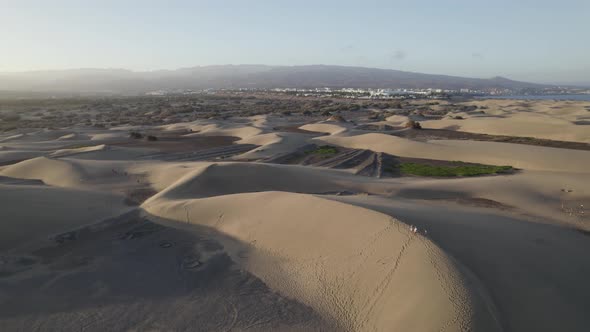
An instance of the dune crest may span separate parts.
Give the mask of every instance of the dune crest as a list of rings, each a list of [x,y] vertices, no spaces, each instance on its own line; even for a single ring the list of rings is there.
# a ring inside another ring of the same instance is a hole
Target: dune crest
[[[583,253],[590,251],[588,213],[590,202],[590,145],[586,143],[590,104],[563,102],[346,99],[261,95],[251,98],[241,93],[235,96],[209,94],[74,101],[78,104],[51,111],[26,105],[22,110],[22,121],[0,136],[0,269],[0,324],[7,330],[89,330],[334,331],[585,331],[589,324],[590,289],[586,281],[590,265]],[[542,137],[572,138],[578,142],[476,134],[464,131],[496,131]],[[404,128],[409,120],[419,121],[424,129]]]
[[[340,124],[336,124],[328,122],[323,122],[325,123],[320,123],[308,124],[301,126],[300,129],[301,129],[314,132],[327,133],[331,135],[334,135],[345,132],[348,128],[345,126]]]
[[[586,165],[590,165],[590,152],[586,151],[571,150],[515,144],[491,142],[452,140],[437,140],[425,142],[421,142],[379,133],[369,133],[355,136],[327,136],[315,138],[315,140],[350,148],[367,149],[406,157],[425,158],[441,160],[459,160],[478,163],[497,165],[510,165],[517,168],[551,171],[586,173],[590,170]],[[576,160],[571,163],[564,163],[563,160]],[[547,155],[552,155],[552,158],[547,158]]]
[[[347,330],[387,330],[393,328],[401,328],[406,331],[422,331],[445,327],[454,330],[468,330],[476,327],[480,330],[500,331],[494,315],[473,285],[452,260],[426,238],[411,232],[408,226],[381,213],[305,194],[270,191],[250,193],[233,193],[241,190],[256,191],[272,187],[272,183],[263,179],[278,179],[271,169],[248,173],[248,165],[231,164],[221,166],[211,165],[186,176],[141,205],[149,213],[176,227],[193,224],[214,229],[234,240],[224,242],[235,260],[279,292],[309,305]],[[235,184],[232,175],[238,172],[259,188],[251,187],[245,182]],[[303,179],[289,178],[283,188],[293,191]],[[210,183],[217,183],[221,191],[211,191]],[[308,180],[307,186],[313,186],[314,180]]]
[[[45,157],[38,157],[30,159],[24,161],[7,167],[0,172],[2,175],[12,177],[24,179],[37,179],[41,180],[46,184],[58,187],[70,187],[77,186],[82,179],[86,177],[84,170],[67,161],[52,159]]]

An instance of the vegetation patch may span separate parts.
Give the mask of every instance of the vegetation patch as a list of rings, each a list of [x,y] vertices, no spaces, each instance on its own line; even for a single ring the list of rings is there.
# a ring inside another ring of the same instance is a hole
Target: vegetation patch
[[[475,176],[496,174],[507,173],[514,170],[511,166],[499,166],[475,164],[471,164],[460,162],[453,162],[449,165],[436,165],[416,163],[409,162],[405,163],[401,163],[391,167],[390,172],[397,170],[403,175],[427,176],[434,177],[452,177]]]
[[[520,144],[542,146],[558,148],[572,149],[590,151],[590,144],[583,142],[560,141],[554,140],[543,139],[531,137],[496,135],[476,133],[472,133],[455,130],[443,129],[431,129],[425,128],[421,130],[415,130],[401,131],[390,133],[392,135],[417,140],[461,140],[484,141]]]
[[[129,135],[130,138],[137,139],[142,139],[144,137],[143,134],[142,134],[138,132],[131,132]]]
[[[413,120],[409,120],[405,125],[406,128],[418,129],[422,129],[421,124],[418,122]]]
[[[306,154],[310,154],[329,155],[333,155],[338,153],[339,152],[338,149],[332,146],[326,146],[328,145],[324,146],[320,146],[313,150],[307,151]]]

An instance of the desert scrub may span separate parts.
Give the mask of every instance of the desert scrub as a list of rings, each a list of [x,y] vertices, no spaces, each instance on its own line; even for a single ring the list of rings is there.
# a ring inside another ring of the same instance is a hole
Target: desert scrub
[[[142,134],[138,132],[131,132],[129,135],[130,138],[136,139],[140,139],[144,137],[143,134]]]
[[[307,151],[306,154],[311,154],[330,155],[337,154],[338,152],[337,148],[330,146],[321,146],[315,149],[316,150]]]
[[[421,124],[418,122],[413,120],[409,120],[404,126],[406,128],[418,129],[422,129]]]
[[[470,176],[488,175],[493,174],[505,173],[513,170],[512,166],[500,166],[471,164],[467,164],[460,162],[453,162],[453,165],[446,166],[412,163],[402,163],[398,165],[400,173],[404,175],[429,176],[434,177],[447,177]]]

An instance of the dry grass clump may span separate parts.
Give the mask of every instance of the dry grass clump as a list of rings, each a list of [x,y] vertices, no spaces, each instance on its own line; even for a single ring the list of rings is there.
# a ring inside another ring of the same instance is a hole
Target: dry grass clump
[[[342,122],[348,122],[340,115],[331,115],[327,120],[327,121]]]
[[[407,128],[418,129],[422,129],[421,124],[417,121],[411,120],[407,122],[404,127]]]
[[[142,134],[138,132],[131,132],[129,135],[130,138],[137,139],[141,139],[143,138],[143,134]]]

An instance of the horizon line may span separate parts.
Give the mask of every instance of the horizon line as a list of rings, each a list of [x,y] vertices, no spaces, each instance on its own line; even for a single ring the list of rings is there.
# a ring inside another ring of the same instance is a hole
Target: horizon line
[[[248,63],[240,63],[236,64],[230,63],[225,64],[217,64],[197,65],[185,67],[150,69],[131,69],[123,67],[76,67],[62,68],[40,69],[0,70],[0,74],[18,74],[44,72],[74,71],[79,70],[100,70],[125,71],[135,73],[146,73],[170,71],[169,72],[195,68],[215,67],[244,66],[279,67],[310,67],[317,66],[334,67],[357,68],[370,69],[387,70],[410,73],[443,76],[468,78],[485,79],[504,78],[514,80],[504,75],[495,75],[486,77],[478,76],[466,76],[454,74],[433,74],[423,71],[413,71],[390,68],[365,66],[359,65],[349,65],[331,64],[317,63],[297,65],[275,65]]]
[[[124,71],[132,73],[144,73],[171,72],[195,68],[241,66],[256,66],[273,68],[284,67],[309,67],[318,66],[333,67],[356,68],[386,70],[417,74],[421,74],[461,78],[467,78],[488,80],[501,78],[527,83],[543,84],[560,86],[567,86],[590,87],[590,82],[578,81],[572,81],[568,82],[560,81],[545,81],[521,79],[515,79],[510,77],[513,75],[496,75],[483,77],[481,76],[466,76],[454,74],[440,73],[433,74],[422,71],[415,71],[401,70],[392,68],[374,67],[358,65],[324,64],[325,63],[293,65],[275,65],[248,63],[240,63],[236,64],[230,63],[225,64],[212,64],[177,67],[172,69],[168,68],[152,69],[131,69],[123,67],[73,67],[67,68],[35,69],[5,70],[0,70],[0,75],[41,73],[62,72],[86,70],[119,71]]]

